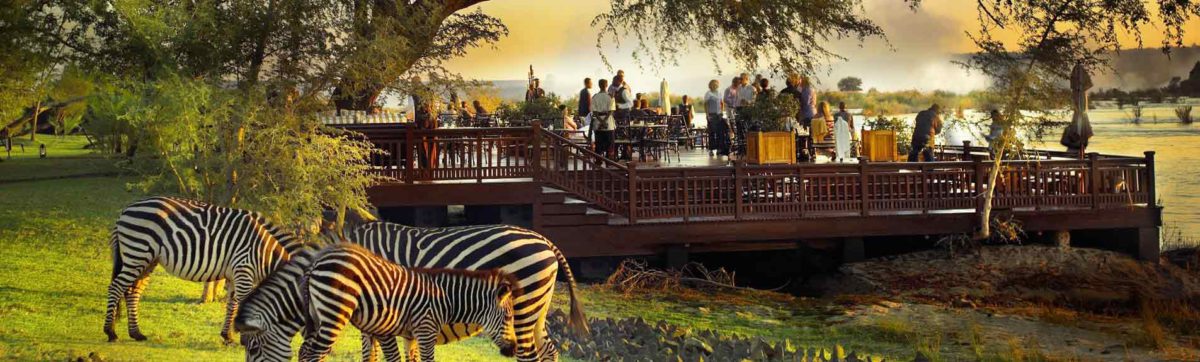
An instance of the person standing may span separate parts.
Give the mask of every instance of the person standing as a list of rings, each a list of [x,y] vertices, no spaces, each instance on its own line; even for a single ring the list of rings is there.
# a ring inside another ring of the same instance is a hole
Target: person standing
[[[414,125],[417,130],[428,130],[437,129],[439,125],[434,115],[434,106],[431,101],[433,94],[432,90],[426,87],[419,76],[412,79],[414,89],[411,95],[411,100],[414,107]],[[419,138],[419,143],[417,149],[417,161],[420,168],[427,169],[435,167],[438,151],[436,139],[431,136],[423,136]]]
[[[594,134],[595,150],[598,154],[611,158],[613,139],[614,141],[615,121],[613,115],[615,105],[611,96],[606,92],[598,92],[591,97],[590,106],[590,117],[591,123],[589,127]],[[599,82],[599,87],[604,90],[608,85],[607,79],[601,79]]]
[[[541,98],[545,96],[545,92],[540,86],[540,81],[538,78],[534,78],[529,88],[526,93],[525,97],[525,101],[528,102]]]
[[[705,108],[707,120],[708,140],[707,145],[711,156],[714,152],[718,156],[729,156],[729,131],[727,122],[722,116],[725,107],[718,90],[719,86],[718,80],[714,79],[708,83],[709,90],[705,95]]]
[[[584,79],[584,87],[580,92],[578,98],[578,105],[576,115],[579,119],[577,124],[582,125],[590,125],[589,116],[591,108],[591,96],[592,98],[591,90],[593,85],[590,77]]]
[[[757,96],[756,84],[752,83],[748,73],[741,73],[740,87],[738,90],[738,98],[739,102],[736,111],[737,115],[733,124],[735,138],[734,151],[740,155],[745,155],[747,125],[749,124],[749,114],[745,111],[754,101]]]
[[[723,107],[724,105],[727,120],[733,120],[736,116],[734,113],[740,103],[738,95],[738,91],[740,87],[740,77],[733,77],[730,86],[724,91],[723,102]]]
[[[990,118],[989,132],[984,137],[992,149],[1000,146],[1001,138],[1004,134],[1003,117],[1001,112],[997,109],[992,109],[989,114]]]
[[[802,75],[799,79],[799,83],[800,121],[802,126],[811,130],[812,125],[812,121],[816,114],[816,96],[815,91],[812,86],[810,78]]]
[[[923,155],[925,162],[931,162],[935,161],[933,150],[935,136],[941,132],[942,126],[942,122],[940,116],[940,105],[934,103],[929,109],[919,112],[916,117],[912,138],[911,150],[908,156],[908,162],[917,162],[919,155]]]

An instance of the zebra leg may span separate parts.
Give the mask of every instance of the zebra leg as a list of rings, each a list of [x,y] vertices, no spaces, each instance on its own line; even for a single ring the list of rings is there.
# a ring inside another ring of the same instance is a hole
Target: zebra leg
[[[228,299],[226,317],[220,334],[222,338],[227,345],[231,345],[235,344],[231,334],[232,325],[238,308],[238,303],[251,291],[253,287],[249,272],[245,268],[235,268],[233,277],[226,284]]]
[[[143,292],[148,284],[150,275],[157,263],[146,266],[147,267],[139,278],[126,292],[125,299],[128,315],[128,332],[131,338],[137,341],[145,341],[147,338],[142,333],[138,324],[140,300]]]
[[[420,352],[421,362],[430,362],[435,361],[434,356],[435,347],[437,343],[437,335],[436,328],[430,328],[425,331],[425,333],[413,333]]]
[[[364,362],[377,362],[377,351],[376,347],[378,347],[380,343],[372,335],[365,333],[361,334],[362,344],[362,351],[363,355],[362,360]]]
[[[396,337],[392,336],[376,336],[375,339],[381,347],[384,358],[386,362],[401,362],[402,358],[396,341]]]
[[[405,339],[406,349],[406,362],[420,362],[420,353],[417,342],[415,338],[411,339]]]
[[[114,330],[113,325],[119,314],[121,301],[126,295],[134,284],[140,279],[146,266],[155,264],[152,262],[144,262],[134,259],[130,259],[122,255],[118,250],[113,249],[114,266],[114,270],[108,291],[104,329],[110,343],[117,339],[117,335]],[[142,264],[141,268],[135,264]],[[135,315],[130,317],[136,319]]]

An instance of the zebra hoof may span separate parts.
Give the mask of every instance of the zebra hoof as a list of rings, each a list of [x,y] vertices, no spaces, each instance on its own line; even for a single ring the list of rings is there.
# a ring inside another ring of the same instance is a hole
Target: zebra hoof
[[[147,339],[148,338],[139,331],[132,331],[134,332],[130,332],[130,336],[133,340],[138,341],[146,341]]]
[[[114,342],[118,339],[117,334],[113,331],[109,330],[105,330],[105,332],[108,338],[108,342]]]

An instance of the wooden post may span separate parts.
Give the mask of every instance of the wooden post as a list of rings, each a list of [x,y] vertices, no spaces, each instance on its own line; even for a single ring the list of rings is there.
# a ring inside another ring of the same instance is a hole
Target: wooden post
[[[415,138],[413,134],[413,125],[405,125],[405,143],[402,151],[405,159],[404,164],[403,177],[405,182],[411,184],[414,180],[414,173],[413,169],[414,163],[414,147],[420,147],[415,144]]]
[[[1101,181],[1098,166],[1099,153],[1088,153],[1088,160],[1089,180],[1090,186],[1092,209],[1099,209],[1099,203],[1100,185]]]
[[[859,159],[860,189],[860,193],[861,203],[860,212],[862,216],[869,216],[869,189],[867,171],[868,158],[860,156]]]
[[[477,183],[482,183],[484,170],[483,151],[483,130],[476,130],[475,133],[476,137],[474,146],[475,150],[475,160],[473,165],[468,162],[469,167],[473,168],[477,176]]]
[[[734,192],[735,204],[735,220],[741,220],[743,216],[743,192],[744,180],[742,176],[744,161],[740,159],[734,162],[735,167],[734,170],[735,188]]]
[[[962,161],[966,161],[971,159],[971,152],[972,154],[971,147],[971,141],[967,140],[963,140],[963,152],[960,159]]]
[[[541,129],[541,124],[540,120],[535,120],[531,122],[531,137],[530,142],[532,150],[531,154],[533,161],[530,165],[531,178],[537,178],[540,173],[541,163],[542,162],[541,155],[542,157],[539,133]]]
[[[976,211],[977,215],[982,215],[984,211],[985,205],[984,184],[986,183],[987,173],[984,169],[984,165],[982,157],[976,157],[972,156],[973,171],[975,176],[974,192],[976,201]]]
[[[1156,190],[1155,167],[1155,151],[1144,151],[1147,173],[1146,184],[1145,188],[1147,193],[1147,207],[1157,207]]]
[[[636,173],[637,165],[636,161],[630,161],[628,164],[628,189],[629,215],[630,223],[633,224],[637,222],[637,180]]]
[[[684,222],[689,221],[691,212],[690,205],[690,193],[688,173],[686,168],[682,170],[682,181],[683,185],[682,190],[683,194],[684,216]]]

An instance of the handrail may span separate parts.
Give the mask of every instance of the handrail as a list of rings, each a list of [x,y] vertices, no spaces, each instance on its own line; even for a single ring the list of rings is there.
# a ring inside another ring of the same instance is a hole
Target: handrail
[[[538,144],[547,149],[547,157],[541,157],[537,162],[535,178],[552,184],[575,194],[605,210],[626,216],[628,209],[628,195],[629,169],[625,166],[604,157],[566,138],[535,126],[534,135]]]

